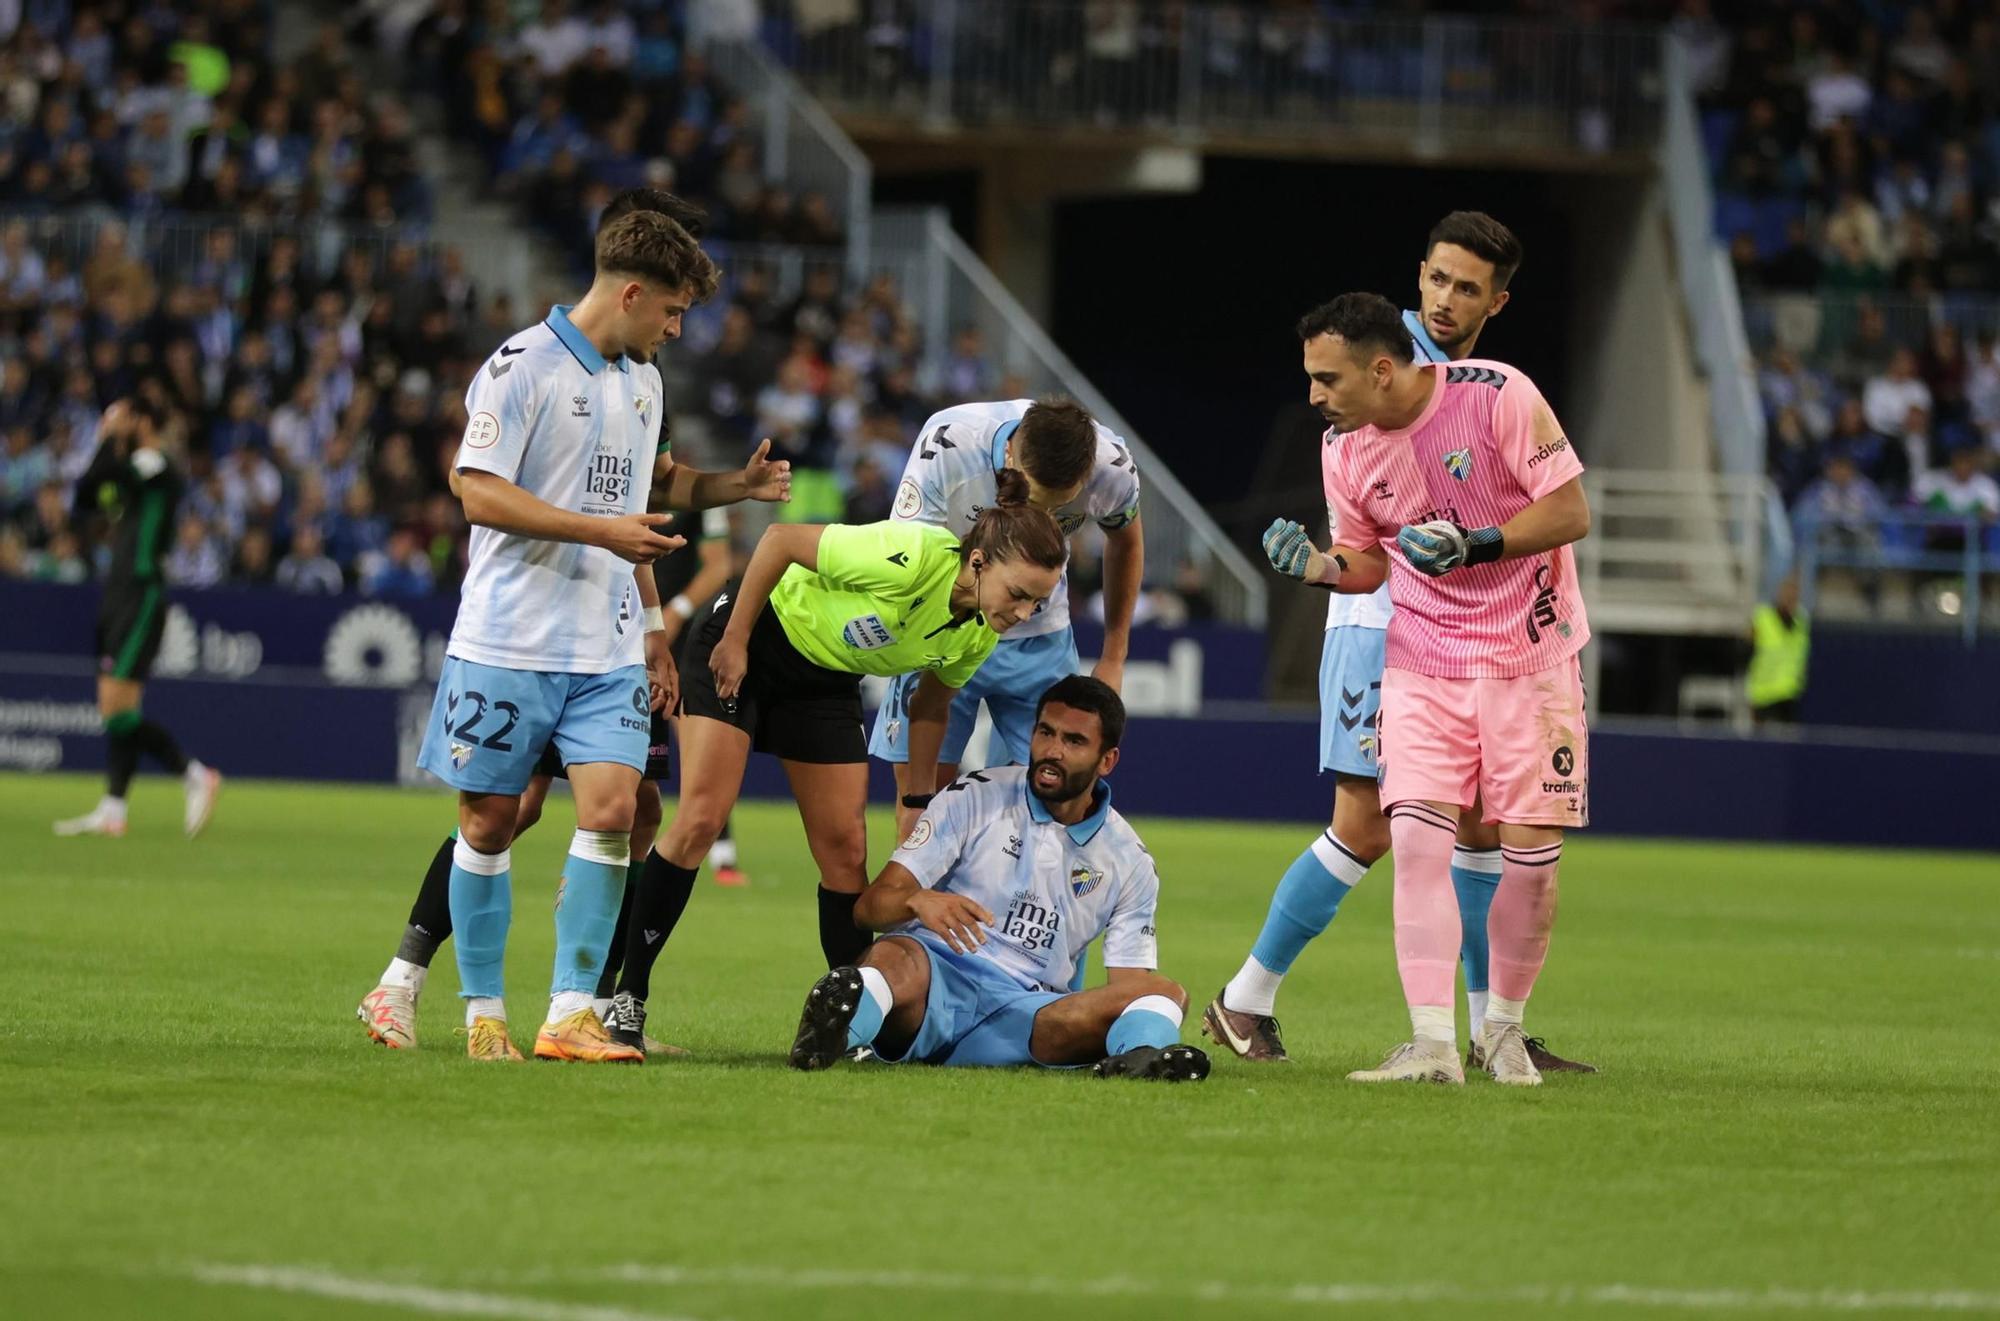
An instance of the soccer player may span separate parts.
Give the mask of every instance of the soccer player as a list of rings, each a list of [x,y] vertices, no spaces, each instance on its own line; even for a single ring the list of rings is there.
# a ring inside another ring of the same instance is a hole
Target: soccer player
[[[1378,709],[1391,604],[1387,584],[1369,594],[1331,594],[1321,661],[1321,770],[1336,776],[1331,824],[1282,876],[1258,939],[1242,967],[1204,1012],[1203,1033],[1251,1061],[1282,1061],[1287,1058],[1274,1011],[1278,987],[1305,945],[1327,927],[1347,892],[1388,849],[1390,840],[1377,789]],[[1401,314],[1420,361],[1457,362],[1471,356],[1484,326],[1510,302],[1509,285],[1523,258],[1521,242],[1506,226],[1482,212],[1448,214],[1430,232],[1418,273],[1419,308]],[[1468,1064],[1477,1067],[1478,1040],[1488,994],[1486,918],[1502,867],[1498,833],[1474,811],[1461,819],[1451,872],[1462,921],[1461,957],[1473,1046]],[[1540,1070],[1595,1072],[1593,1066],[1557,1057],[1539,1038],[1529,1038],[1529,1050]]]
[[[448,886],[459,834],[455,830],[438,848],[425,875],[398,947],[376,987],[365,996],[356,1012],[372,1040],[393,1048],[415,1048],[416,1005],[435,954],[452,932]],[[662,416],[653,476],[652,506],[682,509],[705,507],[692,501],[729,502],[745,498],[782,501],[788,494],[789,463],[769,461],[762,451],[741,474],[704,474],[673,459],[668,419]],[[636,888],[649,884],[650,850],[662,816],[659,783],[670,775],[668,716],[656,712],[652,719],[648,762],[637,791],[627,883],[614,950],[622,948],[622,934]],[[634,211],[654,211],[681,225],[695,239],[703,232],[707,214],[699,207],[661,189],[639,187],[617,193],[600,216],[599,230]],[[552,743],[543,753],[521,798],[514,832],[516,840],[537,822],[553,779],[566,778],[559,751]],[[671,611],[646,610],[646,647],[671,659],[681,606],[673,603]],[[678,554],[655,561],[655,600],[674,601],[685,576],[677,566],[687,562]],[[604,1018],[611,1008],[609,983],[601,979],[603,989],[594,1006]],[[687,894],[653,896],[668,907],[686,904]],[[707,574],[714,553],[704,544],[699,556]],[[615,978],[616,958],[606,961],[605,978]],[[461,481],[455,470],[449,477],[455,494],[461,494]],[[672,710],[673,694],[660,693],[664,710]]]
[[[1026,480],[1012,470],[1001,475],[995,501],[962,537],[934,525],[888,521],[864,525],[775,524],[764,533],[739,583],[721,594],[698,625],[682,679],[682,789],[676,813],[655,851],[687,885],[735,804],[752,750],[778,756],[790,782],[819,876],[819,936],[829,968],[853,964],[871,938],[854,924],[854,904],[866,885],[867,752],[860,717],[860,676],[925,672],[909,701],[911,765],[927,783],[934,773],[952,695],[980,668],[1003,634],[1031,616],[1056,589],[1068,548],[1053,518],[1026,503]],[[618,990],[646,974],[667,940],[636,948],[629,940]]]
[[[100,835],[122,837],[127,829],[127,792],[142,752],[183,779],[185,833],[191,839],[200,833],[210,818],[222,782],[219,773],[184,754],[170,731],[142,711],[144,687],[161,643],[167,614],[162,565],[176,528],[175,512],[184,484],[165,451],[170,414],[142,392],[112,404],[101,417],[100,446],[75,489],[79,515],[105,508],[114,516],[112,557],[98,614],[96,645],[98,660],[97,700],[108,741],[106,793],[88,814],[54,823],[57,836]]]
[[[856,964],[830,970],[809,992],[788,1061],[797,1069],[820,1070],[864,1045],[886,1061],[958,1066],[1095,1066],[1098,1075],[1192,1082],[1207,1077],[1210,1062],[1199,1048],[1178,1043],[1187,994],[1157,970],[1156,913],[1159,881],[1152,859],[1132,828],[1112,806],[1107,776],[1117,764],[1126,711],[1115,690],[1099,679],[1071,674],[1043,693],[1034,718],[1029,765],[975,772],[937,794],[855,909],[856,922],[891,935],[869,947]],[[1105,940],[1106,985],[1072,993],[1074,963],[1100,934]]]
[[[1051,514],[1068,537],[1089,520],[1104,530],[1105,639],[1095,675],[1116,689],[1121,687],[1133,612],[1144,571],[1138,471],[1125,444],[1072,399],[969,403],[942,410],[927,420],[913,448],[893,506],[894,519],[939,525],[962,535],[995,498],[996,474],[1003,469],[1017,469],[1028,479],[1028,503]],[[983,699],[1009,762],[1022,765],[1028,759],[1036,701],[1049,684],[1078,670],[1066,575],[1044,608],[1015,627],[955,698],[935,780],[915,783],[909,775],[908,703],[919,676],[899,677],[878,711],[868,752],[896,766],[899,796],[924,796],[953,781]]]
[[[1487,920],[1492,984],[1478,1052],[1487,1072],[1504,1084],[1537,1085],[1542,1076],[1529,1056],[1521,1020],[1553,928],[1563,831],[1587,824],[1588,746],[1578,653],[1589,637],[1570,544],[1588,533],[1590,518],[1577,457],[1546,402],[1525,374],[1498,362],[1415,363],[1408,331],[1394,305],[1372,294],[1347,294],[1309,313],[1299,325],[1313,398],[1337,433],[1323,463],[1336,544],[1322,555],[1297,524],[1282,524],[1267,552],[1284,573],[1343,593],[1372,592],[1387,578],[1397,607],[1389,625],[1381,707],[1382,801],[1387,805],[1394,851],[1396,949],[1414,1034],[1377,1068],[1349,1074],[1351,1080],[1463,1083],[1452,1005],[1453,969],[1461,932],[1449,867],[1459,816],[1476,802],[1500,828],[1504,871]]]
[[[554,741],[570,774],[578,818],[557,903],[557,954],[550,1009],[534,1048],[538,1059],[639,1062],[644,1052],[610,1040],[591,1003],[624,889],[638,787],[647,759],[651,709],[676,683],[665,648],[641,646],[645,611],[659,608],[649,564],[682,543],[658,530],[671,516],[643,512],[665,405],[654,350],[678,333],[682,316],[717,287],[716,269],[683,228],[658,212],[635,211],[603,227],[596,238],[596,277],[583,299],[510,338],[477,373],[466,398],[469,419],[456,461],[467,518],[474,526],[468,572],[419,763],[460,790],[460,832],[448,885],[472,1059],[519,1059],[507,1032],[502,990],[505,939],[511,915],[510,854],[520,799],[545,745]]]

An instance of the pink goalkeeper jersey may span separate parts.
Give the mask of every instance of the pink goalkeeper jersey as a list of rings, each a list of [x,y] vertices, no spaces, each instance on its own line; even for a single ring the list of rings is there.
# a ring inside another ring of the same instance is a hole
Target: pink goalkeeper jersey
[[[1322,473],[1338,544],[1363,549],[1380,544],[1388,556],[1394,613],[1388,627],[1386,665],[1440,678],[1515,677],[1548,668],[1580,651],[1590,636],[1570,546],[1539,555],[1456,570],[1439,579],[1415,571],[1395,543],[1402,526],[1444,518],[1471,529],[1503,525],[1523,509],[1581,474],[1584,469],[1548,405],[1527,375],[1498,361],[1467,360],[1425,367],[1437,377],[1429,403],[1410,428],[1387,433],[1372,425],[1326,439]]]

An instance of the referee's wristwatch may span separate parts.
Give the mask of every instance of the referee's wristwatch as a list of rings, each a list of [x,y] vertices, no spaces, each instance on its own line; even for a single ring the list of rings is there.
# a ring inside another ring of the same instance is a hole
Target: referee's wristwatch
[[[901,805],[906,808],[921,810],[927,808],[935,796],[934,792],[924,794],[906,794],[901,797]]]

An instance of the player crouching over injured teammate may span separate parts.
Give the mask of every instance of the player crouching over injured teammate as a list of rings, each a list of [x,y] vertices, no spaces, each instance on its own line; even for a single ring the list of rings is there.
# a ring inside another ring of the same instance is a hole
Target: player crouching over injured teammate
[[[797,1069],[821,1070],[863,1044],[884,1060],[956,1066],[1094,1066],[1098,1075],[1192,1082],[1207,1077],[1210,1062],[1199,1048],[1178,1043],[1187,993],[1155,970],[1158,873],[1133,829],[1111,806],[1105,776],[1116,766],[1126,713],[1116,692],[1100,680],[1080,675],[1062,678],[1042,695],[1032,731],[1031,764],[971,773],[939,792],[855,908],[856,925],[888,933],[854,965],[835,968],[812,986],[788,1061]],[[1103,934],[1108,985],[1069,994],[1076,961]]]

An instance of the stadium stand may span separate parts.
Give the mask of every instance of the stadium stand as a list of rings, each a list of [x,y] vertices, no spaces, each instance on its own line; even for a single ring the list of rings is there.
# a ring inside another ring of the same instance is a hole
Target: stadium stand
[[[1813,6],[1718,8],[1688,0],[1675,25],[1692,50],[1703,109],[1702,131],[1717,191],[1716,231],[1728,243],[1752,339],[1760,354],[1759,388],[1768,422],[1770,475],[1794,513],[1802,538],[1864,567],[1918,563],[1926,552],[1963,548],[1972,525],[1983,524],[1987,551],[2000,551],[2000,491],[1990,475],[2000,454],[2000,61],[2000,22],[1978,6],[1869,8],[1851,24]]]

